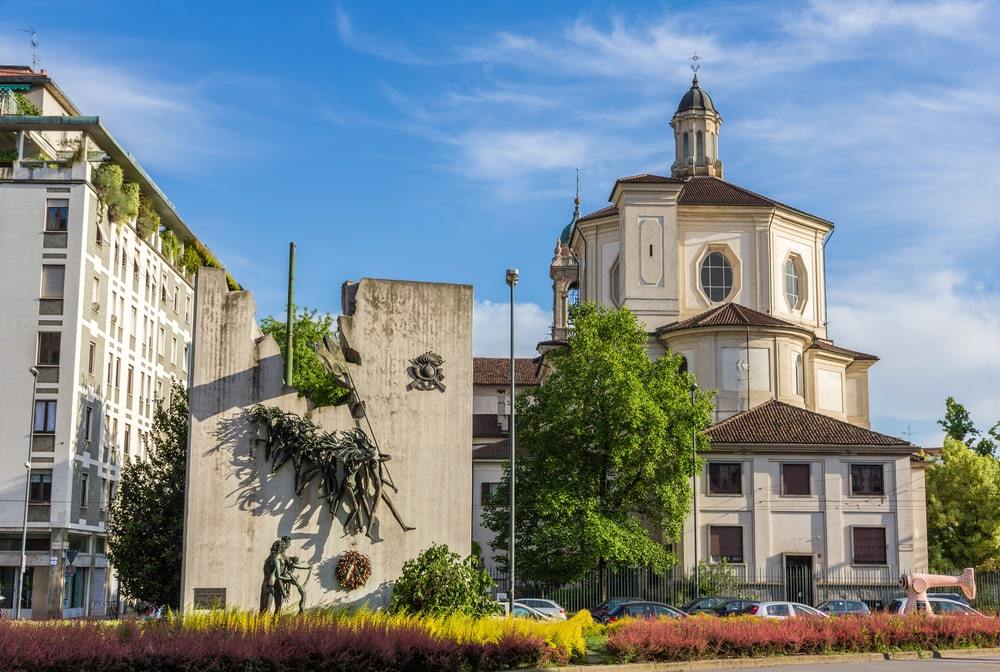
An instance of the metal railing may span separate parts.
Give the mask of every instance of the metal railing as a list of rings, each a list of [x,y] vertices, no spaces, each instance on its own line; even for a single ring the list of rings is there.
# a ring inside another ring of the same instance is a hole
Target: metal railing
[[[899,575],[890,575],[888,568],[852,568],[836,571],[813,571],[809,568],[791,567],[778,571],[734,565],[728,567],[728,571],[703,572],[700,578],[701,590],[696,592],[693,573],[675,567],[664,572],[635,568],[609,571],[607,595],[660,602],[680,606],[699,596],[719,595],[759,600],[795,601],[814,605],[829,599],[847,599],[864,601],[872,610],[882,610],[893,600],[905,596],[899,585]],[[600,578],[595,569],[576,582],[565,584],[517,577],[516,596],[553,599],[570,612],[591,608],[600,603]],[[976,573],[977,596],[970,604],[983,612],[1000,612],[1000,571]],[[509,588],[508,576],[501,571],[494,569],[489,572],[494,581],[493,594],[506,593]],[[930,592],[960,593],[959,588],[949,589],[935,589]],[[940,572],[957,575],[961,570]]]

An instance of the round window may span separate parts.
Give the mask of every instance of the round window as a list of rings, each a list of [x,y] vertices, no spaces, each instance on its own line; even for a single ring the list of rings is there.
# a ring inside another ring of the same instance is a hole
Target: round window
[[[716,251],[712,251],[704,259],[701,266],[701,287],[712,303],[717,303],[725,300],[731,292],[733,287],[733,270],[729,261],[723,253]]]
[[[799,309],[803,300],[803,279],[804,273],[800,264],[796,258],[790,257],[785,261],[784,268],[784,292],[786,301],[790,309],[795,310]]]

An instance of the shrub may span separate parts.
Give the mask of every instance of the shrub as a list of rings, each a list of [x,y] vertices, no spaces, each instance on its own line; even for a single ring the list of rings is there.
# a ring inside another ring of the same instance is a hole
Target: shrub
[[[159,230],[161,221],[160,215],[156,210],[152,200],[143,193],[140,197],[139,208],[137,220],[137,228],[140,234],[147,240],[155,233]]]
[[[397,612],[431,614],[463,613],[476,618],[499,613],[499,605],[491,598],[489,591],[492,586],[492,580],[476,559],[470,556],[464,560],[445,545],[432,545],[417,557],[404,563],[401,575],[394,585],[390,610]]]
[[[329,619],[292,618],[247,620],[262,625],[258,629],[243,630],[226,627],[185,627],[177,621],[144,624],[126,623],[110,626],[92,622],[35,624],[0,622],[0,655],[4,670],[42,672],[100,672],[204,670],[214,672],[242,672],[246,670],[268,670],[272,672],[314,672],[326,670],[350,670],[354,672],[442,670],[495,670],[548,663],[545,646],[540,638],[513,632],[489,643],[459,642],[434,636],[418,626],[402,624],[387,628],[379,624],[364,623],[348,626]]]
[[[748,617],[726,619],[695,617],[679,620],[651,620],[629,621],[607,635],[607,650],[620,662],[643,661],[675,661],[708,658],[756,657],[772,655],[815,654],[839,652],[882,652],[894,650],[924,650],[946,648],[997,646],[1000,642],[1000,617],[951,617],[929,618],[918,615],[906,616],[877,614],[872,616],[783,620]]]

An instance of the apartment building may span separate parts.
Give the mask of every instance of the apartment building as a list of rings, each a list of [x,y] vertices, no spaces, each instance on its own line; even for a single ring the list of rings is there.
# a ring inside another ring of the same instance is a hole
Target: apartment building
[[[47,74],[18,66],[0,66],[0,284],[4,289],[3,318],[0,322],[0,450],[0,590],[9,613],[19,575],[22,520],[27,489],[27,563],[22,592],[22,613],[34,618],[102,616],[117,597],[113,572],[106,557],[108,512],[125,460],[144,459],[156,401],[169,394],[172,380],[187,381],[193,310],[193,255],[185,251],[200,246],[160,189],[95,116],[83,116]],[[124,179],[120,191],[101,183],[101,172],[110,162],[120,167]]]

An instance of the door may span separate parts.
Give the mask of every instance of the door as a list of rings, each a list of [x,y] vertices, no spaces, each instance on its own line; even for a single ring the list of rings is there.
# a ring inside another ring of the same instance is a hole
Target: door
[[[786,600],[809,605],[813,605],[813,560],[811,555],[785,555],[785,586]]]

